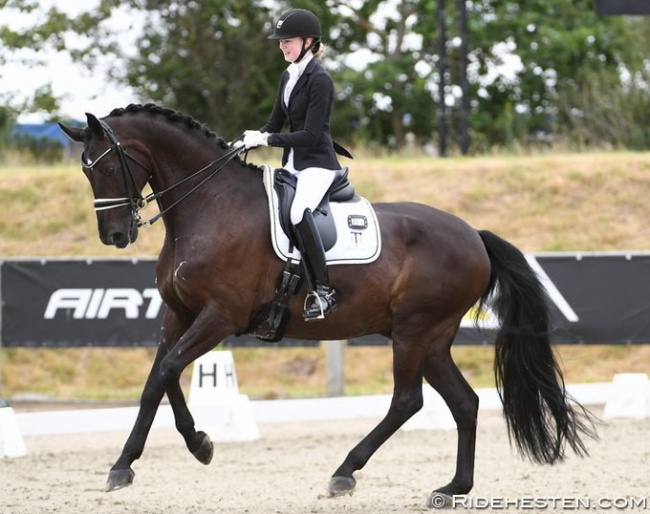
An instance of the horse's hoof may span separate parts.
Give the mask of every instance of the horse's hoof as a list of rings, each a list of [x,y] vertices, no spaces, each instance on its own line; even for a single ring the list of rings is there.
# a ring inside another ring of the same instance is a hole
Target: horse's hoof
[[[203,464],[208,465],[212,460],[214,451],[214,447],[208,435],[202,432],[198,432],[198,436],[204,436],[199,447],[196,451],[192,453],[197,460]]]
[[[133,481],[135,474],[131,467],[126,469],[121,469],[111,470],[105,487],[105,491],[109,492],[123,488],[131,485]]]
[[[437,491],[433,491],[430,495],[427,501],[427,507],[437,509],[448,509],[453,507],[453,497],[449,494]]]
[[[333,476],[330,480],[329,486],[328,488],[329,496],[332,497],[342,496],[347,494],[351,495],[353,492],[356,485],[356,481],[354,477]]]

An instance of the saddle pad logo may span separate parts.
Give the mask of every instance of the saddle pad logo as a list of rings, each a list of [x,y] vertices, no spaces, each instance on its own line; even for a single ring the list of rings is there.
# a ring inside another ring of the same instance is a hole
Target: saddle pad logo
[[[331,202],[330,207],[336,225],[337,239],[335,245],[325,253],[328,265],[347,264],[367,264],[373,262],[379,257],[381,250],[381,236],[378,221],[373,207],[367,199],[357,196],[354,200],[343,203]],[[273,168],[264,164],[263,180],[269,203],[269,210],[271,222],[271,238],[274,251],[279,258],[285,261],[291,259],[296,261],[300,260],[300,251],[292,248],[288,238],[282,229],[279,219],[279,204],[277,194],[273,187]]]

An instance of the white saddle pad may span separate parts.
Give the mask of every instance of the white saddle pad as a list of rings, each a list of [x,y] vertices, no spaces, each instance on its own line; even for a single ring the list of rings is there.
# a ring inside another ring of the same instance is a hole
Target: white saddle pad
[[[326,258],[329,265],[343,264],[365,264],[373,262],[379,257],[381,250],[381,236],[375,212],[369,201],[362,197],[358,197],[350,202],[338,203],[334,202],[330,203],[332,214],[334,218],[337,234],[336,244],[326,254]],[[296,261],[300,260],[300,252],[291,246],[289,239],[282,229],[279,219],[279,203],[277,194],[273,186],[273,177],[274,169],[267,165],[263,165],[263,179],[269,202],[269,210],[271,222],[271,240],[275,252],[280,259],[286,261],[290,258]]]

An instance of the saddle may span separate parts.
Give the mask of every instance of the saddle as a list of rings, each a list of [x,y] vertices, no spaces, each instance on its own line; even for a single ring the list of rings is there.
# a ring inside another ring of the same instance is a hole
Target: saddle
[[[295,196],[297,179],[284,169],[275,169],[263,164],[262,169],[264,186],[269,200],[270,232],[272,245],[277,256],[286,263],[284,269],[278,278],[274,297],[254,315],[246,329],[239,335],[247,334],[267,342],[276,342],[281,339],[290,315],[288,304],[290,297],[297,292],[303,279],[297,242],[290,216],[291,205]],[[327,255],[328,265],[347,264],[365,264],[373,262],[379,257],[381,250],[381,237],[378,221],[371,205],[366,199],[356,194],[348,178],[348,167],[338,170],[330,188],[317,208],[312,212]]]
[[[330,250],[335,244],[337,237],[336,225],[331,214],[330,202],[345,202],[351,200],[355,197],[355,190],[348,178],[349,169],[345,167],[336,172],[334,180],[321,202],[313,212],[313,216],[317,226],[325,251]],[[290,210],[296,191],[297,178],[286,170],[281,168],[274,171],[274,188],[278,196],[279,217],[280,225],[294,247],[297,247],[297,242],[293,227],[290,220]]]

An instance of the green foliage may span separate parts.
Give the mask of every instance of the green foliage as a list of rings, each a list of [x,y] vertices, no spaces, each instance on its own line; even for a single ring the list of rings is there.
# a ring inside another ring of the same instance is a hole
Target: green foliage
[[[3,142],[7,143],[5,139],[11,128],[15,122],[17,114],[14,109],[7,105],[2,105],[0,102],[0,149],[4,146]]]
[[[47,112],[56,112],[59,108],[59,100],[54,96],[51,85],[48,84],[36,90],[33,97],[32,108],[36,110],[41,110]]]
[[[521,0],[505,2],[491,0],[481,4],[482,16],[472,16],[472,46],[480,48],[475,54],[478,58],[480,76],[487,76],[491,65],[499,62],[495,44],[500,41],[508,41],[513,54],[519,57],[522,65],[514,81],[501,77],[479,88],[480,94],[476,94],[474,129],[488,137],[488,146],[496,144],[511,146],[513,141],[524,142],[541,134],[547,135],[553,133],[573,137],[566,113],[559,105],[572,103],[570,99],[586,89],[595,75],[610,87],[621,91],[620,70],[622,66],[635,67],[640,65],[640,56],[630,49],[637,47],[634,34],[622,17],[598,18],[590,0],[548,0],[532,3]],[[513,105],[518,109],[513,116]]]
[[[68,52],[75,60],[91,67],[99,63],[119,62],[111,68],[111,79],[134,88],[145,101],[153,101],[191,114],[228,139],[263,124],[272,106],[280,72],[285,64],[275,42],[266,39],[278,14],[289,6],[311,9],[320,17],[328,50],[324,61],[331,70],[337,86],[337,98],[332,122],[335,139],[354,144],[402,147],[411,132],[420,144],[430,143],[437,127],[436,110],[440,101],[438,89],[438,0],[389,2],[372,0],[352,4],[346,0],[280,2],[274,5],[258,0],[192,0],[184,3],[167,0],[100,0],[98,7],[71,18],[56,8],[45,10],[34,0],[7,0],[3,5],[33,15],[34,25],[23,30],[0,25],[0,64],[11,50],[52,48]],[[645,112],[650,101],[645,51],[650,40],[650,19],[641,17],[597,17],[592,0],[485,0],[468,3],[472,142],[474,152],[539,144],[561,138],[569,144],[614,147],[647,148],[650,144]],[[450,113],[452,138],[455,134],[460,103],[458,2],[446,1],[448,84],[445,97]],[[111,19],[118,10],[144,22],[144,27],[132,25],[137,34],[134,47],[125,49]],[[29,107],[55,112],[58,106],[52,94],[37,95]],[[498,67],[514,57],[521,65],[505,74],[497,72]],[[70,47],[68,34],[85,34],[85,45]],[[0,98],[0,105],[12,103]]]
[[[284,63],[276,43],[267,39],[270,29],[271,12],[257,2],[246,0],[207,0],[184,3],[170,2],[147,2],[146,9],[158,14],[148,18],[143,35],[137,41],[139,52],[135,57],[128,59],[125,80],[145,96],[156,102],[195,115],[217,132],[228,137],[234,137],[245,129],[261,127],[270,112],[274,100],[278,77]]]

